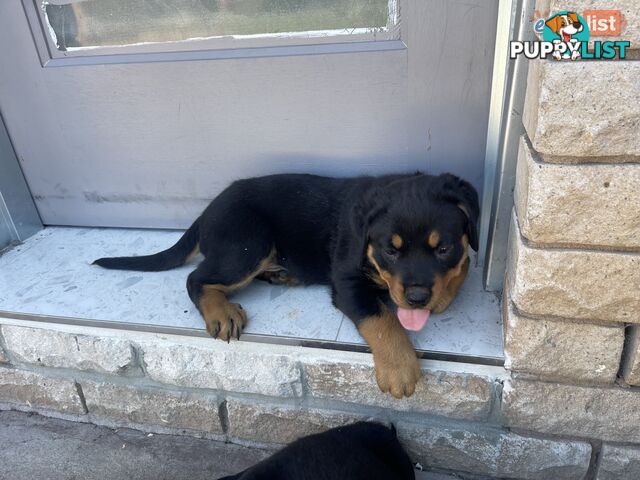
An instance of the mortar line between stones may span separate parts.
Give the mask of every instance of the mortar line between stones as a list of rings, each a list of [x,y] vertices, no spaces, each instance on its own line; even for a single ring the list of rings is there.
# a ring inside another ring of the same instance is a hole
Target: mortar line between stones
[[[76,381],[74,381],[75,387],[77,392],[83,409],[86,414],[90,413],[89,412],[83,390],[82,391],[82,386]]]
[[[218,412],[219,420],[224,434],[228,440],[229,430],[229,416],[227,404],[227,400],[225,398],[219,405]]]
[[[592,440],[591,443],[592,449],[590,461],[587,473],[584,478],[584,480],[596,480],[602,456],[602,441],[598,440]]]
[[[6,358],[8,359],[10,364],[15,364],[13,357],[6,345],[3,333],[3,326],[4,325],[0,324],[0,353],[3,353]]]
[[[162,435],[182,435],[194,438],[204,439],[216,441],[225,441],[224,435],[197,430],[178,427],[166,427],[158,425],[142,424],[130,421],[121,421],[107,417],[91,414],[70,414],[43,407],[29,407],[25,404],[12,404],[4,402],[0,402],[0,412],[5,411],[11,411],[27,413],[33,413],[43,417],[57,419],[79,423],[101,426],[113,429],[125,428],[146,433],[152,433]]]
[[[134,367],[134,371],[138,369],[142,377],[148,377],[145,361],[144,363],[144,355],[143,350],[140,346],[133,342],[130,342],[131,351],[132,355],[132,366]]]
[[[630,371],[633,361],[633,356],[638,346],[637,341],[634,340],[638,332],[639,326],[632,324],[625,324],[625,333],[623,346],[621,354],[619,368],[617,374],[618,382],[623,386],[628,387],[625,380],[625,375]]]
[[[577,326],[586,324],[612,328],[617,328],[624,322],[599,320],[582,320],[574,318],[548,314],[531,314],[520,310],[513,300],[509,297],[509,304],[517,316],[520,317],[531,320],[547,320],[560,321],[563,323],[569,323]]]
[[[528,148],[532,153],[532,158],[535,163],[543,165],[556,166],[584,167],[595,166],[613,166],[615,167],[628,165],[633,166],[640,164],[640,156],[628,154],[626,155],[615,155],[605,156],[604,158],[616,159],[633,158],[633,161],[613,161],[609,162],[603,161],[589,161],[589,159],[601,159],[603,157],[595,156],[571,156],[563,155],[541,154],[534,148],[528,135],[526,132],[522,135]],[[584,161],[573,162],[565,161],[553,161],[545,160],[545,158],[566,159],[579,159]],[[583,159],[588,159],[587,162]]]
[[[543,432],[531,430],[521,427],[512,427],[506,424],[501,427],[512,433],[529,438],[534,438],[544,440],[548,440],[572,442],[580,442],[584,443],[601,442],[617,446],[638,448],[638,442],[624,442],[617,440],[604,440],[591,437],[581,436],[562,433]]]
[[[519,373],[512,380],[530,383],[540,383],[565,386],[586,389],[606,390],[615,391],[621,391],[633,393],[640,393],[640,386],[621,385],[617,383],[595,383],[581,382],[574,379],[546,378],[531,374]]]
[[[489,423],[494,423],[500,425],[505,422],[501,422],[502,410],[502,400],[504,383],[507,379],[502,379],[496,378],[492,384],[493,390],[493,396],[488,414],[487,419]]]

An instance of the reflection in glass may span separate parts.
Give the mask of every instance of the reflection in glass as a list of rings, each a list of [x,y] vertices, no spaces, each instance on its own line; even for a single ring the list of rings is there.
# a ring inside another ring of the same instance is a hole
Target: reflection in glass
[[[350,34],[357,30],[372,31],[387,28],[390,7],[395,6],[395,0],[49,0],[42,3],[52,35],[60,51],[75,47],[124,45],[147,42],[165,42],[207,37],[252,35],[326,31],[326,35]]]

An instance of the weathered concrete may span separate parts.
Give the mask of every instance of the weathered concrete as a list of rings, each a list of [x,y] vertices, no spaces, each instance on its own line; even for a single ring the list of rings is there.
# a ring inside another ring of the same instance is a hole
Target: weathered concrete
[[[122,428],[115,430],[88,424],[65,421],[16,412],[0,412],[0,480],[145,480],[154,479],[187,480],[211,480],[240,471],[265,458],[268,453],[261,450],[184,436],[160,435]]]
[[[640,64],[630,61],[594,62],[580,61],[571,62],[563,61],[534,60],[529,63],[528,85],[523,116],[523,123],[535,150],[543,154],[578,157],[635,156],[640,155],[640,137],[637,133],[640,126],[640,111],[637,106],[637,100],[640,96]]]
[[[504,308],[505,350],[505,368],[518,372],[526,373],[548,379],[565,380],[575,380],[596,383],[613,383],[616,379],[625,337],[625,330],[622,324],[603,325],[550,319],[532,319],[517,314],[510,303],[507,290],[505,290]]]
[[[155,434],[122,428],[117,429],[54,419],[17,412],[0,412],[0,480],[147,480],[151,479],[184,480],[212,480],[244,470],[266,457],[270,452],[232,444],[184,436]],[[426,472],[416,472],[416,480],[459,480],[460,476]]]
[[[640,478],[640,447],[619,446],[608,444],[604,444],[601,451],[596,480],[636,480]]]
[[[8,368],[0,368],[0,403],[13,404],[25,409],[41,408],[67,414],[85,414],[84,409],[74,381],[66,379],[53,379],[39,374]]]
[[[613,248],[640,248],[640,197],[637,193],[640,186],[640,164],[608,165],[560,165],[536,161],[532,150],[523,137],[520,143],[516,180],[515,204],[522,235],[532,242],[541,244],[545,243],[559,245],[580,245]]]
[[[125,340],[105,336],[101,337],[82,335],[76,335],[55,330],[3,325],[2,331],[7,349],[13,356],[16,361],[50,367],[69,368],[115,374],[124,373],[133,360],[131,344]]]
[[[541,439],[522,436],[502,430],[485,428],[469,429],[446,425],[425,426],[400,423],[397,426],[400,439],[414,460],[432,468],[445,468],[498,477],[544,480],[582,479],[587,471],[590,459],[591,447],[587,442]]]
[[[301,373],[295,356],[285,354],[282,349],[266,344],[236,342],[231,345],[221,341],[212,341],[202,345],[193,345],[159,340],[153,343],[141,344],[146,371],[150,378],[159,382],[186,387],[215,389],[246,393],[288,397],[296,397],[302,395]]]
[[[519,233],[518,225],[514,214],[511,225],[507,282],[512,301],[523,315],[534,317],[554,316],[582,320],[621,322],[640,322],[640,255],[636,254],[568,249],[549,249],[535,248],[525,244]]]
[[[614,442],[633,442],[640,443],[640,395],[628,389],[616,387],[588,387],[513,379],[505,382],[503,390],[502,410],[507,426],[550,434],[585,437]]]
[[[89,414],[93,416],[105,418],[112,422],[131,423],[148,426],[151,430],[155,425],[164,428],[187,429],[209,433],[223,434],[223,430],[219,417],[219,407],[221,402],[215,397],[205,394],[163,390],[127,385],[117,385],[101,382],[92,382],[84,380],[81,384]]]
[[[308,359],[303,366],[309,394],[314,397],[338,400],[346,402],[382,407],[403,411],[419,412],[456,418],[480,420],[488,417],[494,392],[493,378],[479,374],[458,372],[451,372],[428,368],[422,368],[423,376],[417,385],[415,393],[409,398],[398,400],[389,395],[381,395],[375,379],[375,373],[372,362],[363,360],[346,363],[338,363],[320,360]]]
[[[367,419],[364,415],[353,414],[308,408],[301,406],[277,406],[256,401],[252,402],[229,399],[227,403],[229,431],[229,436],[234,439],[241,439],[264,443],[286,444],[300,437],[324,431],[331,428]]]

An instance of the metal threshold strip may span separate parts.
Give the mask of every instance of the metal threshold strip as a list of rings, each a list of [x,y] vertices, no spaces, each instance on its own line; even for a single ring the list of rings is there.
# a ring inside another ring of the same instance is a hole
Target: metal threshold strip
[[[140,332],[196,337],[209,337],[206,331],[191,328],[109,321],[44,315],[4,311],[0,310],[0,319],[4,318],[45,323],[50,323]],[[260,343],[274,344],[355,352],[371,352],[367,345],[329,340],[310,339],[262,334],[254,334],[248,333],[241,336],[241,341]],[[418,357],[424,359],[494,366],[504,366],[504,358],[488,356],[484,356],[417,349]]]

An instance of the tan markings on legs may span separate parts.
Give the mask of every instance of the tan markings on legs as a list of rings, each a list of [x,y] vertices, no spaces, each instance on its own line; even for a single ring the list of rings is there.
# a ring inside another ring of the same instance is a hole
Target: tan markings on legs
[[[298,280],[290,275],[286,269],[282,269],[278,270],[268,270],[261,273],[257,278],[264,280],[272,284],[277,285],[296,286],[300,284]]]
[[[259,262],[258,266],[241,280],[231,285],[215,284],[205,285],[204,287],[214,288],[226,294],[245,287],[258,275],[266,270],[271,266],[276,255],[275,249],[272,249],[268,256]]]
[[[403,300],[404,298],[404,287],[400,278],[381,268],[375,259],[373,246],[369,243],[367,250],[367,258],[378,274],[370,277],[375,283],[388,289],[391,297],[396,304],[400,306],[404,306],[408,308]]]
[[[432,248],[436,248],[438,245],[440,241],[440,236],[438,231],[434,230],[430,232],[430,233],[427,240],[428,245]]]
[[[191,252],[187,257],[185,261],[185,263],[188,263],[190,261],[200,253],[200,247],[199,243],[197,243],[194,248]]]
[[[199,307],[204,319],[208,333],[215,338],[219,338],[228,341],[235,336],[238,340],[247,320],[246,314],[240,305],[235,303],[230,303],[223,292],[212,288],[206,288],[210,285],[205,285],[199,301]]]
[[[204,319],[209,334],[216,338],[220,338],[228,341],[233,337],[239,339],[241,333],[247,321],[247,316],[244,310],[239,304],[229,302],[226,296],[229,293],[247,286],[254,278],[265,270],[272,262],[276,251],[272,249],[271,254],[260,262],[257,268],[240,281],[231,285],[213,284],[204,284],[199,303],[199,307]]]
[[[458,264],[450,270],[443,276],[436,278],[432,293],[432,299],[428,307],[435,313],[440,313],[446,309],[451,303],[455,297],[469,270],[470,260],[468,256],[468,240],[467,235],[463,235],[461,242],[464,248],[464,252],[462,257]]]
[[[394,314],[384,307],[380,315],[364,318],[358,326],[359,332],[369,345],[372,351],[375,367],[377,383],[383,392],[390,392],[395,398],[409,397],[414,393],[416,385],[421,375],[420,369],[416,353],[405,331]]]

